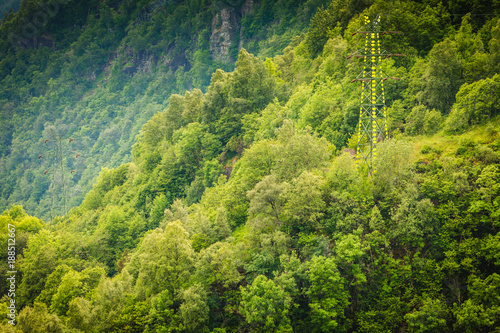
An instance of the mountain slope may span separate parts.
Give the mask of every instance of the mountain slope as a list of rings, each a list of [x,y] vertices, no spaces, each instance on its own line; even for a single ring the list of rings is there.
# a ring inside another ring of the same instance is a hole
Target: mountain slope
[[[307,34],[294,38],[282,53],[264,61],[241,48],[234,70],[216,69],[205,92],[198,89],[170,96],[168,106],[145,123],[132,148],[132,160],[112,169],[104,169],[80,206],[46,224],[26,214],[19,205],[0,215],[1,226],[15,225],[20,239],[17,261],[19,286],[16,298],[18,326],[14,328],[4,320],[0,327],[6,331],[152,332],[494,332],[500,324],[499,309],[500,148],[499,117],[500,80],[497,53],[500,43],[500,21],[497,16],[483,21],[464,14],[458,22],[450,17],[455,6],[401,1],[389,9],[384,1],[377,1],[367,9],[351,12],[351,20],[337,24],[337,1],[314,14]],[[364,39],[352,34],[362,26],[364,14],[372,18],[384,12],[386,29],[395,30],[406,22],[421,22],[418,28],[408,26],[406,35],[383,38],[384,47],[399,48],[408,56],[403,60],[383,59],[383,71],[402,80],[386,81],[385,89],[391,138],[379,144],[374,174],[357,170],[349,148],[355,148],[360,86],[350,82],[362,69],[362,63],[345,58],[364,45]],[[311,43],[311,35],[323,36],[325,43]],[[0,260],[2,271],[7,271],[7,255]],[[5,306],[8,296],[0,299]]]
[[[94,2],[72,0],[42,3],[24,0],[19,12],[6,18],[0,29],[1,45],[0,74],[2,91],[0,95],[1,107],[0,192],[2,209],[13,203],[21,203],[31,212],[45,218],[64,213],[60,197],[64,193],[62,184],[55,184],[56,205],[51,204],[49,185],[52,172],[43,173],[61,160],[50,158],[50,146],[43,143],[50,137],[51,125],[56,133],[64,132],[68,140],[72,138],[72,144],[64,149],[66,172],[75,171],[66,175],[68,201],[70,208],[80,203],[102,167],[115,167],[130,160],[131,146],[142,125],[157,112],[167,108],[169,94],[194,87],[204,90],[209,82],[211,73],[217,68],[232,69],[239,48],[247,47],[258,53],[272,56],[286,46],[292,37],[305,29],[308,21],[321,1],[296,2],[290,1],[271,2],[175,1],[118,1]]]

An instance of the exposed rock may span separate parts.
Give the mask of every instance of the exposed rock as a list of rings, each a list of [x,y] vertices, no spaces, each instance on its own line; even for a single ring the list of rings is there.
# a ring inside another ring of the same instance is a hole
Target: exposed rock
[[[239,33],[239,20],[234,10],[223,8],[220,12],[216,14],[212,21],[212,34],[210,38],[210,49],[213,59],[226,63],[230,63],[234,61],[230,56],[229,52],[231,47],[233,46]]]
[[[349,153],[351,156],[352,157],[354,158],[356,155],[356,150],[348,148],[347,148],[343,149],[344,154],[345,153]]]
[[[189,62],[186,57],[185,52],[177,53],[171,52],[169,51],[166,56],[162,59],[161,64],[169,66],[174,73],[180,66],[183,66],[185,71],[189,71],[191,68],[191,66]]]
[[[151,72],[153,67],[156,63],[157,61],[157,57],[153,54],[146,54],[138,59],[137,68],[137,72],[149,73]]]
[[[14,46],[18,48],[25,49],[37,49],[43,47],[48,47],[55,48],[55,44],[51,36],[46,36],[36,37],[38,36],[27,38],[22,38],[16,35],[12,34],[9,35],[9,39]]]
[[[136,71],[137,68],[136,67],[134,64],[127,64],[122,70],[122,72],[129,75],[133,75]]]

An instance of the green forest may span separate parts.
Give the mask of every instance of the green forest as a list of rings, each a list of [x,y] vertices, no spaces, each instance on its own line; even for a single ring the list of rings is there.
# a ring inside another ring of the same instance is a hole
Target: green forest
[[[6,11],[0,26],[0,211],[1,244],[0,331],[8,333],[81,332],[235,332],[461,332],[500,332],[500,154],[500,5],[499,1],[265,0],[22,0],[18,11]],[[364,17],[380,18],[384,31],[399,31],[382,37],[382,48],[406,56],[384,58],[382,70],[393,79],[384,83],[389,138],[378,144],[373,173],[355,166],[361,83],[353,81],[363,69],[363,61],[350,56],[365,45],[364,35],[354,33],[364,25]],[[15,237],[15,251],[8,248]]]

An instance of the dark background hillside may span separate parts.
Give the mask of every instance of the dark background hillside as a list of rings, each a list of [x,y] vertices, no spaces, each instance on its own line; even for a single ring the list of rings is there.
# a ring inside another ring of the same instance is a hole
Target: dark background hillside
[[[168,105],[168,97],[175,92],[183,94],[186,89],[197,88],[205,90],[215,69],[231,70],[241,47],[263,56],[273,56],[281,51],[293,37],[304,32],[311,17],[319,6],[327,2],[322,0],[300,1],[127,1],[23,1],[19,12],[6,16],[0,29],[0,111],[0,209],[4,209],[13,203],[22,203],[28,211],[50,220],[49,176],[43,174],[53,163],[46,151],[47,128],[53,126],[75,140],[64,154],[69,169],[76,170],[67,176],[69,206],[79,205],[103,167],[116,167],[131,160],[131,147],[142,125],[157,112],[164,110]],[[57,206],[56,213],[61,214],[62,208]],[[82,156],[75,160],[77,153]]]
[[[10,13],[11,9],[14,12],[16,12],[19,8],[21,1],[19,0],[4,0],[0,2],[0,17],[2,18]]]

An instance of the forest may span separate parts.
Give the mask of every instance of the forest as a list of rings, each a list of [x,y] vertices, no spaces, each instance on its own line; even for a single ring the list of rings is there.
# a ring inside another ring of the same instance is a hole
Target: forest
[[[19,10],[6,13],[0,26],[0,176],[1,276],[16,277],[0,284],[0,331],[8,333],[77,332],[359,332],[500,332],[500,222],[500,5],[497,1],[267,0],[144,0],[140,1],[22,0]],[[383,48],[406,56],[384,58],[382,71],[395,79],[384,82],[389,139],[377,144],[376,172],[363,172],[352,155],[356,148],[361,84],[353,81],[363,69],[363,60],[348,57],[364,46],[364,37],[354,33],[364,25],[364,17],[380,17],[384,31],[401,31],[381,37]],[[54,132],[61,136],[61,154],[55,157]],[[7,246],[15,237],[15,255]],[[64,183],[55,173],[65,171]],[[37,29],[28,33],[29,22]]]

